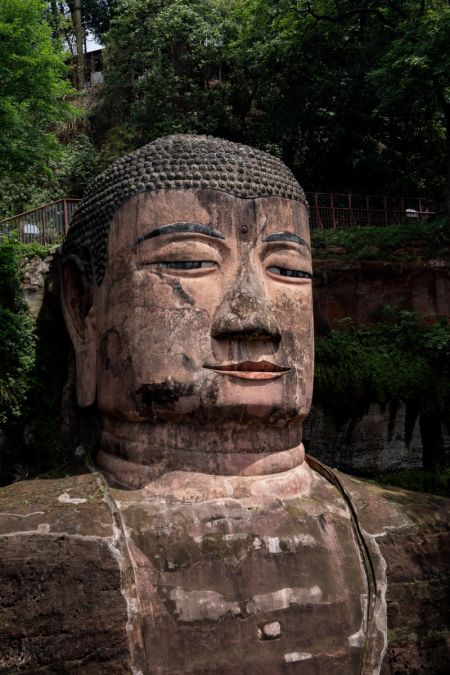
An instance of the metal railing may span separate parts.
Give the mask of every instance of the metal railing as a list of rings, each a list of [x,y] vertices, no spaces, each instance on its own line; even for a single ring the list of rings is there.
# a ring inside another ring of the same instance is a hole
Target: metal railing
[[[432,199],[426,198],[379,196],[315,192],[307,194],[310,210],[310,222],[311,228],[323,229],[340,228],[348,228],[370,226],[384,227],[406,222],[425,221],[438,214],[444,212],[445,208],[443,204]]]
[[[61,199],[56,201],[42,206],[16,215],[0,221],[0,234],[10,235],[16,232],[23,243],[27,243],[38,242],[44,244],[56,244],[63,241],[68,229],[70,221],[79,203],[80,199]]]

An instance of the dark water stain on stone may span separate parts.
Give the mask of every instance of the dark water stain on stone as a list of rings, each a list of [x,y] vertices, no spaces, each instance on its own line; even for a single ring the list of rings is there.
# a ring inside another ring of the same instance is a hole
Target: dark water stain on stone
[[[202,387],[201,394],[201,402],[207,407],[214,407],[217,402],[219,394],[219,385],[217,381],[212,382],[207,380]]]
[[[135,393],[135,397],[137,406],[141,413],[145,413],[157,407],[162,406],[162,407],[173,406],[180,398],[193,395],[194,391],[194,384],[182,384],[170,378],[161,383],[153,384],[145,384],[139,387]]]

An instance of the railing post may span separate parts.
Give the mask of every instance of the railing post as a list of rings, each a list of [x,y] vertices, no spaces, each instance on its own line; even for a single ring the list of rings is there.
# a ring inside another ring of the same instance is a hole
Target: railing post
[[[369,197],[370,196],[366,195],[366,202],[367,220],[367,225],[369,226],[371,225],[370,206]]]
[[[334,204],[334,194],[332,193],[330,193],[330,200],[332,215],[332,225],[335,230],[336,227],[336,222]]]
[[[320,214],[318,202],[318,194],[316,191],[314,194],[314,202],[315,214],[319,229],[323,229],[323,223]]]
[[[384,214],[385,226],[387,227],[389,224],[388,220],[387,205],[387,198],[385,195],[383,200],[384,206]]]
[[[43,244],[47,244],[45,234],[46,230],[45,217],[45,208],[42,208],[41,211],[42,234],[42,236],[41,240]]]
[[[63,200],[64,210],[64,234],[67,235],[68,229],[68,215],[67,200],[65,199]]]

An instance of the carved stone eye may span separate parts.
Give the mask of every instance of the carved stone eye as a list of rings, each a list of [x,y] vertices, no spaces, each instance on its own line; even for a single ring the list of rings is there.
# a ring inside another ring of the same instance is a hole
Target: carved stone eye
[[[216,263],[212,261],[170,261],[166,262],[162,262],[154,263],[154,266],[158,268],[173,269],[189,270],[193,269],[210,268],[215,267]]]
[[[274,266],[267,267],[267,271],[273,274],[286,277],[304,278],[308,279],[313,278],[311,274],[307,272],[285,268]]]

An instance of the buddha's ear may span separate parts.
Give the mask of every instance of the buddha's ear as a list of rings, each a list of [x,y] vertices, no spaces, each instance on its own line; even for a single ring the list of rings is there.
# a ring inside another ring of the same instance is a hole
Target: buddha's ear
[[[64,260],[61,267],[62,307],[65,322],[74,348],[76,360],[76,378],[77,402],[80,407],[87,407],[94,403],[96,395],[97,338],[95,315],[93,303],[93,291],[92,284],[87,281],[81,261],[75,256],[70,256]]]

